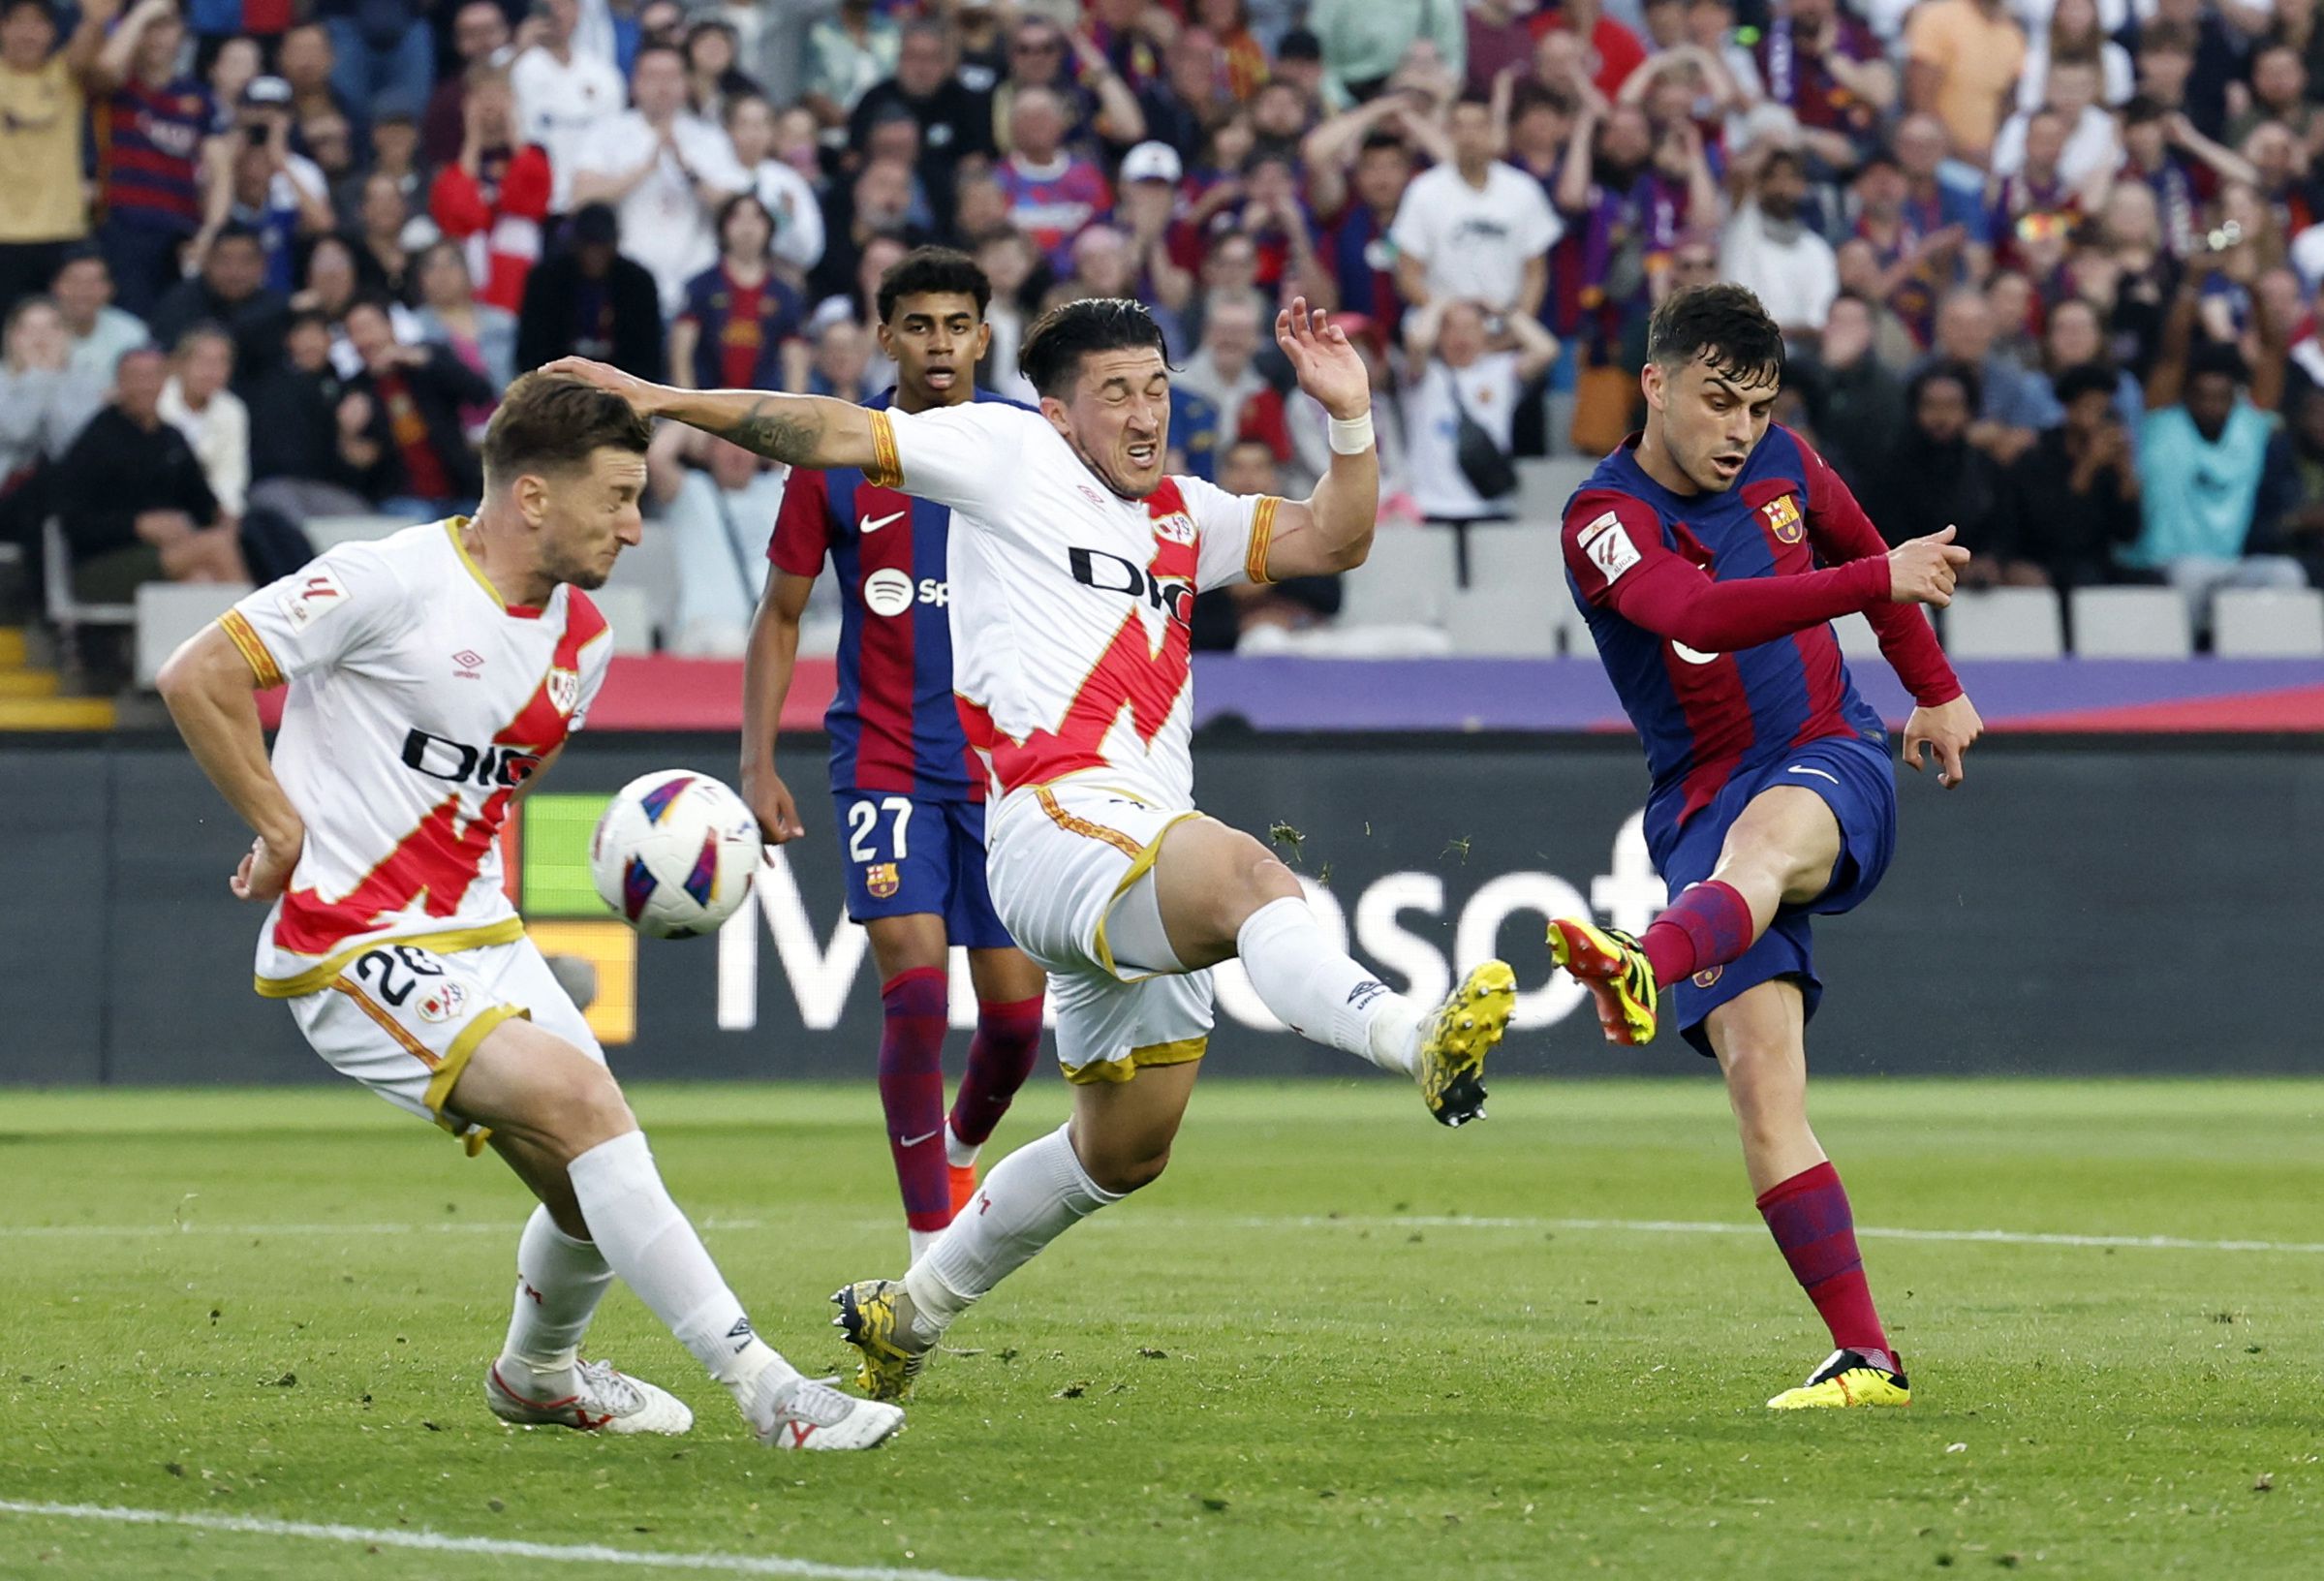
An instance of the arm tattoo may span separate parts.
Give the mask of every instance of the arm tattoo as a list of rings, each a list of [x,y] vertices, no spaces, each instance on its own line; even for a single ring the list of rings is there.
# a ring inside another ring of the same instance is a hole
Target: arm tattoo
[[[741,418],[719,431],[731,442],[758,454],[788,463],[805,463],[814,454],[823,435],[823,422],[808,402],[785,399],[781,406],[793,408],[795,413],[786,413],[779,408],[770,411],[770,399],[761,399]]]

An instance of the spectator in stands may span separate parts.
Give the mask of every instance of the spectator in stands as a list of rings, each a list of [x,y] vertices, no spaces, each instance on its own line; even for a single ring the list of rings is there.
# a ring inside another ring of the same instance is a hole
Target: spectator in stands
[[[478,63],[468,70],[457,156],[438,170],[428,195],[428,212],[444,235],[462,247],[471,279],[481,281],[480,300],[512,313],[523,305],[525,281],[541,255],[542,226],[550,210],[554,182],[548,152],[537,144],[518,145],[513,92],[508,73],[490,63]]]
[[[763,94],[762,86],[738,65],[739,47],[735,31],[725,19],[713,16],[693,19],[683,36],[682,48],[686,67],[688,108],[700,118],[723,126],[729,102],[738,96]]]
[[[2256,128],[2270,122],[2278,123],[2290,132],[2302,146],[2313,150],[2318,137],[2319,107],[2309,95],[2309,74],[2298,49],[2285,42],[2261,43],[2251,56],[2249,75],[2250,104],[2228,122],[2223,141],[2239,148]]]
[[[252,509],[272,511],[298,524],[324,515],[366,513],[370,505],[357,490],[364,479],[351,452],[368,426],[368,399],[351,401],[347,383],[331,364],[331,326],[318,310],[294,311],[287,330],[284,361],[255,382],[247,398],[251,429]]]
[[[2042,339],[2042,371],[2056,384],[2075,368],[2097,367],[2115,380],[2115,405],[2126,438],[2135,433],[2144,414],[2143,393],[2137,381],[2128,372],[2117,370],[2107,350],[2103,320],[2097,307],[2085,298],[2072,295],[2050,306]],[[2064,419],[2063,397],[2060,394],[2055,416],[2042,423],[2045,431]]]
[[[737,658],[743,654],[767,574],[766,538],[784,492],[787,469],[769,466],[757,455],[722,439],[699,435],[700,467],[679,466],[659,444],[652,456],[653,491],[661,505],[676,566],[677,595],[671,650],[686,655]]]
[[[45,291],[70,248],[88,233],[80,166],[83,99],[81,83],[99,54],[108,13],[103,0],[86,4],[69,46],[56,51],[57,27],[44,0],[6,0],[0,7],[0,187],[11,199],[0,210],[0,314],[6,314],[17,300]]]
[[[813,22],[807,30],[803,99],[821,126],[834,130],[846,127],[850,112],[873,86],[895,74],[902,48],[901,31],[894,20],[876,12],[873,0],[842,0],[836,13]]]
[[[1199,155],[1208,124],[1219,113],[1221,75],[1217,43],[1207,30],[1192,26],[1181,29],[1164,50],[1162,73],[1141,85],[1138,101],[1148,139],[1171,147],[1185,163],[1193,163]]]
[[[2063,208],[2063,193],[2049,199],[2046,189],[2056,184],[2076,195],[2093,179],[2109,177],[2122,158],[2116,121],[2100,102],[2101,82],[2099,64],[2086,57],[2065,56],[2050,62],[2041,107],[2017,110],[2001,127],[1990,160],[1995,174],[2011,177],[2025,171],[2037,197]],[[2040,131],[2036,149],[2036,125],[2045,115],[2055,122]]]
[[[74,557],[74,580],[77,596],[95,602],[127,602],[138,585],[150,580],[240,582],[249,580],[233,523],[224,520],[197,456],[183,435],[160,416],[159,404],[167,374],[167,361],[157,348],[139,348],[124,355],[115,372],[115,398],[94,416],[58,466],[50,499]]]
[[[179,251],[201,223],[198,165],[214,111],[203,84],[176,69],[185,31],[173,0],[139,0],[107,39],[83,78],[90,98],[104,106],[96,124],[97,183],[104,219],[97,235],[110,266],[119,302],[125,309],[144,317],[179,275]]]
[[[345,321],[349,341],[362,360],[363,371],[350,381],[343,415],[353,406],[363,418],[352,453],[364,474],[365,492],[385,512],[423,520],[474,506],[481,487],[480,460],[466,436],[461,408],[490,401],[495,393],[489,385],[442,346],[399,344],[385,302],[363,297],[349,310]]]
[[[976,251],[976,262],[992,286],[993,296],[985,317],[991,335],[990,350],[977,371],[978,384],[985,388],[1027,404],[1036,404],[1039,396],[1018,369],[1017,353],[1031,317],[1023,294],[1038,262],[1030,243],[1011,229],[986,235]]]
[[[921,176],[937,205],[940,228],[948,225],[952,194],[963,160],[989,160],[997,156],[989,94],[972,92],[953,73],[951,46],[943,22],[923,17],[902,27],[894,75],[872,85],[855,104],[849,119],[849,144],[859,156],[868,150],[872,129],[881,116],[900,112],[914,121],[919,130]]]
[[[2128,428],[2115,403],[2116,375],[2102,365],[2087,363],[2067,368],[2055,379],[2054,393],[2063,415],[2061,424],[2045,430],[2011,470],[2011,490],[2017,517],[2016,546],[2026,560],[2038,567],[2051,586],[2066,589],[2123,580],[2115,556],[2140,535],[2140,481]]]
[[[2158,573],[2186,598],[2195,630],[2208,630],[2211,594],[2219,587],[2301,587],[2307,579],[2299,562],[2287,556],[2250,553],[2275,420],[2255,397],[2278,400],[2284,374],[2280,355],[2268,356],[2252,368],[2233,347],[2208,343],[2190,349],[2201,275],[2190,267],[2148,386],[2148,412],[2136,450],[2142,500],[2142,529],[2123,558],[2137,568]]]
[[[248,227],[231,221],[219,230],[203,260],[201,273],[178,282],[149,314],[152,337],[170,346],[198,323],[217,323],[232,336],[236,350],[234,380],[238,385],[253,380],[274,365],[280,356],[287,302],[284,294],[267,288],[265,281],[267,263],[258,234]]]
[[[1011,150],[995,170],[1009,203],[1011,223],[1059,269],[1068,266],[1070,238],[1091,219],[1111,207],[1112,196],[1104,176],[1096,165],[1065,147],[1067,123],[1060,98],[1046,88],[1023,88],[1013,96],[1009,120]]]
[[[550,212],[562,215],[576,205],[571,192],[583,148],[599,124],[620,114],[628,97],[625,85],[607,54],[578,48],[576,36],[582,0],[541,0],[539,41],[519,55],[511,68],[511,83],[516,108],[518,142],[542,147],[549,160],[553,179]]]
[[[286,86],[280,78],[261,77],[247,87],[232,132],[211,140],[204,174],[208,184],[202,226],[192,242],[189,255],[199,268],[219,231],[230,224],[241,225],[257,235],[265,258],[264,283],[269,290],[286,294],[292,289],[300,240],[329,231],[336,224],[325,174],[310,161],[291,150]]]
[[[910,221],[914,193],[911,167],[897,160],[877,159],[867,163],[827,218],[822,258],[809,276],[809,296],[820,299],[852,292],[865,252],[880,238],[901,239],[908,247],[931,238]]]
[[[1404,192],[1389,236],[1397,252],[1396,274],[1399,292],[1407,303],[1417,306],[1447,295],[1482,302],[1489,311],[1536,316],[1547,291],[1547,253],[1564,232],[1538,183],[1495,157],[1494,119],[1489,104],[1468,97],[1455,106],[1449,119],[1453,158],[1413,178]]]
[[[1754,145],[1737,165],[1738,179],[1751,183],[1751,195],[1729,221],[1720,251],[1720,277],[1751,288],[1789,340],[1804,342],[1823,328],[1838,288],[1837,265],[1832,246],[1807,225],[1804,208],[1810,187],[1801,156],[1789,147]]]
[[[674,313],[683,303],[687,283],[718,258],[712,217],[718,206],[754,184],[737,163],[723,129],[687,111],[683,57],[674,47],[651,44],[641,46],[633,69],[633,108],[600,122],[580,148],[573,192],[575,202],[607,202],[616,206],[627,254],[654,274],[665,314]]]
[[[1966,286],[1948,294],[1938,312],[1935,350],[1929,362],[1952,361],[1974,370],[1982,399],[1969,431],[1969,441],[1990,453],[2001,466],[2012,462],[2031,445],[2038,430],[2051,416],[2053,402],[2039,376],[1996,349],[1997,329],[1994,314],[1983,292]]]
[[[68,255],[54,276],[51,291],[70,341],[70,364],[77,373],[95,381],[99,390],[108,388],[120,355],[149,339],[143,321],[112,304],[112,287],[109,267],[101,252],[86,244]]]
[[[1099,141],[1119,145],[1133,144],[1146,137],[1145,121],[1134,93],[1085,33],[1069,34],[1042,16],[1031,16],[1021,21],[1010,41],[1007,76],[993,95],[995,125],[1003,153],[1015,149],[1014,103],[1021,94],[1038,88],[1052,94],[1065,123],[1064,141],[1094,153]]]
[[[1172,253],[1177,227],[1178,188],[1184,171],[1179,155],[1167,142],[1148,141],[1131,149],[1120,166],[1113,223],[1126,233],[1132,268],[1132,294],[1169,316],[1163,327],[1176,350],[1183,330],[1179,318],[1193,292],[1193,278]]]
[[[728,105],[726,128],[738,164],[752,178],[754,192],[774,220],[773,256],[796,283],[818,264],[825,248],[824,217],[814,186],[794,166],[774,155],[776,118],[768,101],[757,95],[737,95]]]
[[[109,377],[73,366],[71,342],[62,315],[46,297],[23,297],[7,316],[5,336],[0,338],[0,542],[14,542],[29,556],[36,552],[48,491],[48,475],[104,402]]]
[[[335,233],[320,238],[308,253],[306,277],[301,289],[291,296],[289,305],[294,309],[313,307],[323,312],[333,326],[335,339],[334,356],[345,371],[352,372],[359,365],[360,357],[344,344],[344,318],[362,287],[353,244]]]
[[[1784,0],[1754,46],[1751,58],[1769,102],[1785,107],[1806,131],[1837,136],[1857,146],[1875,140],[1879,119],[1895,106],[1899,92],[1894,70],[1870,33],[1853,16],[1844,14],[1834,0]]]
[[[1219,432],[1226,440],[1249,437],[1265,441],[1278,461],[1288,461],[1291,451],[1282,398],[1254,365],[1268,317],[1258,296],[1248,292],[1215,297],[1207,304],[1198,349],[1173,382],[1209,400],[1217,410]]]
[[[467,97],[471,81],[470,74],[480,66],[490,66],[511,45],[510,20],[496,0],[464,0],[452,15],[451,38],[456,66],[434,89],[421,119],[421,154],[430,166],[443,167],[460,158],[467,137]]]
[[[1992,149],[2010,93],[2023,71],[2027,49],[2025,33],[2001,0],[1923,0],[1911,11],[1906,29],[1906,102],[1912,111],[1932,111],[1941,120],[1957,154],[1982,165]]]
[[[2109,32],[2122,26],[2126,8],[2117,0],[2109,0],[2105,10],[2112,14],[2112,22],[2102,17],[2100,0],[2056,0],[2043,27],[2038,5],[2022,8],[2021,16],[2030,27],[2029,50],[2017,91],[2017,107],[2024,111],[2040,108],[2046,92],[2049,67],[2054,59],[2091,60],[2099,68],[2099,102],[2108,108],[2123,105],[2135,91],[2134,69],[2129,50],[2109,38]]]
[[[1875,352],[1876,309],[1861,295],[1844,292],[1833,300],[1814,352],[1801,361],[1800,372],[1809,385],[1808,400],[1820,452],[1860,495],[1874,484],[1895,439],[1905,426],[1906,409],[1903,385]]]
[[[860,403],[873,397],[883,382],[872,376],[873,344],[864,325],[852,317],[834,317],[816,335],[808,392]]]
[[[419,256],[416,270],[420,305],[416,318],[423,340],[445,348],[498,391],[513,379],[517,328],[515,313],[477,297],[462,247],[449,240],[439,240]]]
[[[161,418],[181,432],[193,450],[222,514],[238,520],[245,514],[250,479],[250,428],[248,408],[227,388],[233,368],[232,339],[215,325],[200,325],[187,331],[176,344],[157,409]]]
[[[1442,0],[1312,0],[1305,22],[1319,42],[1328,90],[1342,104],[1368,101],[1384,90],[1415,43],[1424,40],[1434,45],[1435,54],[1456,82],[1466,76],[1467,29],[1461,8]]]
[[[1922,367],[1906,388],[1907,423],[1878,475],[1873,493],[1875,522],[1892,544],[1953,527],[1974,558],[1959,574],[1964,586],[2038,585],[2043,577],[2018,554],[2015,538],[2017,515],[2004,468],[1971,438],[1980,395],[1978,368],[1968,361],[1937,359]]]
[[[338,62],[329,31],[319,22],[311,20],[293,25],[284,34],[277,56],[278,78],[290,89],[286,103],[294,119],[302,123],[312,118],[336,114],[356,128],[367,128],[372,107],[368,100],[344,96],[332,78]]]
[[[659,381],[666,375],[663,325],[654,278],[637,264],[619,255],[620,223],[610,206],[587,204],[572,218],[568,250],[538,264],[528,279],[519,318],[516,364],[521,369],[533,368],[562,356],[576,355],[606,361],[639,377]]]
[[[334,59],[331,81],[340,98],[361,107],[394,107],[416,117],[425,108],[433,83],[436,45],[421,13],[426,0],[316,0],[315,8],[330,37]]]
[[[2277,550],[2299,561],[2312,586],[2324,587],[2324,388],[2304,382],[2291,400],[2288,425],[2279,440],[2281,475],[2273,538]]]
[[[1408,101],[1383,97],[1323,123],[1302,144],[1310,201],[1322,227],[1324,260],[1334,281],[1333,300],[1344,311],[1358,312],[1391,327],[1402,311],[1388,233],[1412,176],[1412,153],[1399,131],[1411,114]]]
[[[1295,577],[1265,585],[1247,583],[1199,596],[1194,606],[1192,636],[1195,650],[1232,651],[1251,634],[1264,630],[1272,636],[1311,630],[1339,613],[1343,601],[1341,578],[1336,575]],[[1246,438],[1229,445],[1218,464],[1216,480],[1223,489],[1238,495],[1284,495],[1291,486],[1278,459],[1263,442]]]
[[[669,383],[688,388],[783,388],[782,346],[802,334],[803,305],[797,293],[772,271],[769,248],[774,230],[772,217],[757,196],[747,193],[728,200],[718,215],[721,261],[689,283],[684,306],[672,324],[669,336]]]
[[[1515,471],[1510,459],[1514,412],[1524,389],[1555,361],[1558,345],[1531,313],[1496,314],[1483,304],[1457,298],[1437,298],[1407,315],[1404,333],[1409,373],[1404,397],[1405,446],[1411,494],[1428,523],[1459,529],[1459,581],[1468,586],[1467,526],[1510,519],[1514,507]],[[1498,456],[1502,479],[1491,480],[1487,450]]]

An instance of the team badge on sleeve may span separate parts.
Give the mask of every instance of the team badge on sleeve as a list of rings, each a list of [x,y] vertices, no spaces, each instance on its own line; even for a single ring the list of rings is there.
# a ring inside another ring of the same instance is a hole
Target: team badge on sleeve
[[[884,900],[895,895],[901,886],[898,865],[893,862],[868,864],[865,871],[865,880],[868,892],[873,898]]]
[[[1640,562],[1641,556],[1614,511],[1607,511],[1584,527],[1578,536],[1579,545],[1609,585]]]
[[[570,716],[577,705],[581,681],[576,670],[561,667],[551,667],[545,682],[548,698],[560,716]]]
[[[468,997],[467,989],[456,983],[445,982],[437,985],[419,1001],[417,1009],[421,1020],[433,1024],[440,1024],[457,1017],[465,1008]]]
[[[289,582],[277,596],[278,606],[294,632],[302,632],[315,621],[343,606],[348,601],[347,590],[328,567],[313,566]]]
[[[1804,537],[1804,525],[1795,496],[1787,493],[1760,507],[1761,513],[1776,540],[1784,544],[1797,544]]]

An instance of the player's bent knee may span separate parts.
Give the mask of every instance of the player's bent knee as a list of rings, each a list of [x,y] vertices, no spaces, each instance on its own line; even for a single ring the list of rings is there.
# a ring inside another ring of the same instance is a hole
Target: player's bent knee
[[[1127,1157],[1102,1158],[1086,1162],[1083,1166],[1093,1182],[1102,1191],[1118,1195],[1128,1194],[1150,1185],[1162,1175],[1170,1160],[1170,1147],[1164,1144],[1159,1151]]]

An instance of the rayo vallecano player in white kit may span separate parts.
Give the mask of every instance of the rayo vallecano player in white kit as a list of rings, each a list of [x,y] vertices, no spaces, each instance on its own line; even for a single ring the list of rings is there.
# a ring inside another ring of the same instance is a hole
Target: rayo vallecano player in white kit
[[[945,1328],[962,1311],[1074,1223],[1159,1177],[1212,1028],[1211,965],[1238,956],[1265,1006],[1292,1029],[1417,1080],[1430,1112],[1455,1126],[1482,1112],[1481,1066],[1514,1006],[1508,966],[1487,961],[1433,1008],[1394,994],[1342,949],[1307,906],[1295,876],[1259,842],[1195,811],[1191,765],[1190,606],[1197,589],[1351,570],[1367,556],[1377,513],[1378,473],[1365,367],[1342,331],[1298,300],[1278,316],[1277,336],[1305,391],[1329,413],[1333,463],[1307,501],[1231,496],[1196,479],[1165,476],[1169,376],[1161,329],[1138,302],[1091,298],[1049,311],[1026,334],[1019,364],[1041,397],[1038,412],[991,402],[914,414],[869,411],[824,397],[666,388],[577,358],[550,365],[622,393],[642,415],[674,418],[796,466],[863,468],[870,480],[952,509],[948,574],[956,688],[969,740],[989,766],[988,875],[998,913],[1019,945],[1050,973],[1059,1057],[1076,1093],[1071,1122],[999,1162],[972,1202],[900,1281],[866,1280],[839,1291],[840,1325],[864,1356],[859,1380],[880,1399],[901,1399]]]
[[[578,1354],[585,1331],[609,1282],[618,1275],[733,1395],[759,1441],[786,1448],[852,1449],[880,1442],[901,1425],[901,1412],[803,1378],[761,1340],[658,1173],[652,1155],[584,1019],[551,976],[504,893],[496,837],[515,800],[577,728],[608,667],[607,624],[582,590],[603,585],[623,546],[638,542],[649,428],[624,403],[581,383],[531,374],[511,385],[483,439],[483,496],[478,512],[339,547],[247,599],[174,653],[160,674],[161,692],[200,764],[258,836],[231,884],[238,898],[271,904],[257,950],[257,992],[286,1002],[313,1048],[337,1070],[480,1148],[491,1145],[541,1200],[518,1240],[518,1281],[507,1341],[483,1380],[488,1408],[508,1422],[625,1433],[686,1433],[693,1413],[668,1393]],[[269,761],[252,692],[289,683],[278,743]]]

